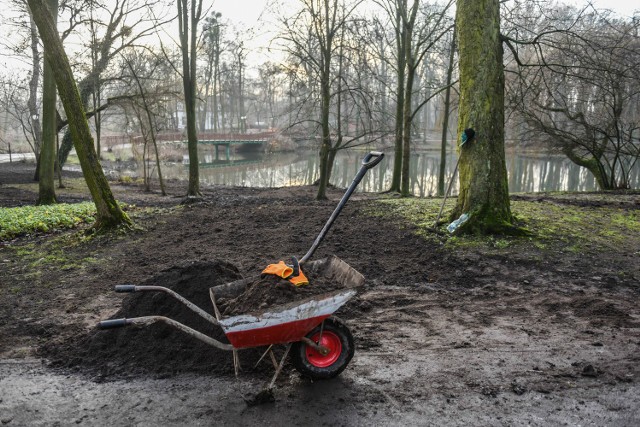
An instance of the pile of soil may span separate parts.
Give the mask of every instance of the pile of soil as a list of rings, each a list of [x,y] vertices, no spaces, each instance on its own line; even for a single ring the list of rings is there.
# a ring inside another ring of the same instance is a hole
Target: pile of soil
[[[104,330],[95,329],[62,342],[50,342],[42,347],[40,355],[50,360],[51,366],[89,372],[99,377],[132,377],[144,374],[151,374],[160,377],[186,372],[201,374],[230,375],[234,372],[231,352],[217,349],[183,332],[163,323],[158,323],[142,328],[128,327]],[[225,316],[258,312],[266,308],[289,303],[336,290],[342,287],[326,276],[316,273],[307,276],[311,284],[298,287],[276,276],[265,275],[250,283],[244,292],[234,299],[215,301]],[[201,261],[167,268],[138,286],[163,286],[174,291],[207,312],[213,314],[209,288],[242,279],[235,265],[223,261]],[[111,319],[128,318],[156,315],[168,317],[224,343],[229,343],[220,327],[212,325],[169,295],[162,292],[137,292],[125,296],[121,308]],[[253,366],[261,354],[261,348],[241,350],[239,354],[242,366],[247,367]],[[270,365],[261,364],[265,372],[269,370]]]
[[[232,353],[215,348],[163,323],[157,323],[142,329],[132,327],[104,330],[94,329],[86,335],[70,339],[63,343],[52,343],[41,348],[41,355],[51,361],[52,366],[91,371],[101,377],[125,377],[148,373],[161,377],[181,372],[233,374]],[[213,312],[208,288],[240,279],[240,275],[236,267],[224,261],[200,261],[167,269],[139,285],[151,285],[167,287],[209,313]],[[112,318],[128,318],[152,315],[166,316],[223,342],[228,343],[221,329],[212,325],[166,293],[160,292],[138,292],[126,296],[120,309]],[[249,352],[240,352],[250,357]]]

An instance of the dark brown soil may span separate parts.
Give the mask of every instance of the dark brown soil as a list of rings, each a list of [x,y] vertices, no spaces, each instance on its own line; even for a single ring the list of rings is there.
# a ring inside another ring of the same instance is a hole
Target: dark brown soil
[[[625,395],[638,382],[640,361],[640,236],[632,236],[630,247],[594,247],[579,254],[560,244],[539,248],[529,244],[502,251],[470,246],[447,250],[435,239],[423,239],[404,220],[383,221],[367,212],[378,207],[375,194],[354,194],[313,258],[335,255],[366,276],[365,287],[336,314],[345,319],[356,339],[356,355],[338,383],[332,383],[328,395],[342,396],[330,404],[335,408],[351,408],[354,401],[364,412],[384,408],[417,408],[423,401],[439,400],[433,411],[451,404],[460,412],[471,406],[497,409],[502,396],[528,397],[542,403],[546,414],[555,413],[553,398],[571,393],[579,401],[593,394]],[[343,194],[341,189],[331,189],[327,201],[315,201],[315,187],[264,189],[217,187],[204,189],[203,202],[181,207],[185,183],[169,182],[169,196],[114,182],[111,187],[118,199],[137,207],[129,209],[138,228],[128,233],[83,239],[80,231],[22,237],[0,245],[0,355],[4,360],[45,356],[52,365],[105,380],[120,378],[172,377],[178,373],[223,376],[233,375],[230,353],[219,351],[159,325],[144,329],[96,330],[98,320],[144,314],[159,314],[177,318],[222,340],[222,336],[163,295],[113,293],[114,284],[164,284],[211,312],[208,287],[258,275],[267,264],[304,255]],[[628,212],[640,210],[640,194],[632,192],[621,194],[558,195],[518,195],[514,197],[543,203],[568,203],[595,210],[611,203]],[[0,165],[0,207],[32,204],[37,195],[23,186],[31,182],[32,165]],[[637,405],[626,400],[600,420],[602,424],[633,425],[616,416],[637,414]],[[90,200],[74,182],[59,194],[62,201]],[[32,257],[34,247],[63,258],[57,262]],[[280,383],[297,400],[299,391],[285,375]],[[501,408],[515,424],[522,419],[505,407]],[[566,414],[552,422],[562,423],[572,419]],[[249,360],[256,356],[249,352],[242,356]],[[477,422],[471,414],[466,424]],[[591,417],[602,413],[593,408]]]
[[[54,367],[61,367],[90,372],[100,378],[150,374],[161,377],[183,372],[227,374],[233,372],[231,353],[223,351],[212,351],[211,347],[164,323],[157,323],[143,329],[131,327],[105,330],[92,329],[87,333],[70,337],[63,342],[50,342],[41,347],[38,353],[41,357],[49,359]],[[206,262],[200,261],[168,268],[147,281],[137,284],[143,286],[161,286],[173,290],[207,312],[212,312],[208,288],[240,279],[240,275],[233,265],[223,262]],[[220,329],[215,327],[167,294],[160,292],[139,292],[126,296],[120,309],[111,317],[115,319],[157,315],[171,318],[224,343],[228,342]]]
[[[263,274],[247,286],[246,290],[236,297],[227,301],[222,300],[224,307],[223,315],[227,316],[231,316],[250,313],[258,313],[275,306],[285,305],[303,300],[308,298],[341,289],[342,285],[321,275],[306,274],[310,284],[297,286],[288,281],[272,275]]]

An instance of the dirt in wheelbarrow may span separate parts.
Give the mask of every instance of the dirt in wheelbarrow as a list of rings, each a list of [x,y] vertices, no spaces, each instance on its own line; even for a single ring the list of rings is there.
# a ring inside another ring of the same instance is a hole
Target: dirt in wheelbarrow
[[[264,385],[273,371],[268,362],[252,372],[260,351],[241,350],[242,372],[234,379],[231,355],[159,325],[141,329],[97,330],[99,320],[142,314],[170,316],[221,339],[221,332],[209,327],[161,294],[116,294],[112,289],[117,284],[166,285],[207,310],[211,310],[208,287],[259,274],[266,265],[305,253],[342,195],[342,189],[329,189],[329,200],[315,201],[316,187],[261,189],[203,186],[203,202],[182,206],[185,183],[169,181],[167,198],[136,185],[112,182],[112,190],[120,201],[136,206],[126,208],[138,228],[127,233],[88,238],[78,230],[23,236],[0,244],[0,421],[5,425],[203,425],[465,425],[602,425],[635,426],[640,418],[640,232],[620,233],[613,225],[625,223],[635,228],[640,210],[640,192],[525,194],[512,196],[514,214],[526,216],[528,208],[569,216],[561,227],[546,230],[552,237],[519,243],[502,236],[469,243],[430,232],[426,237],[400,215],[380,217],[396,209],[380,202],[390,195],[356,193],[312,259],[335,255],[363,274],[367,280],[358,294],[337,312],[354,334],[356,350],[349,366],[334,380],[310,382],[287,365],[276,383],[275,403],[248,408],[242,397]],[[32,205],[37,197],[30,164],[0,165],[0,207]],[[59,200],[69,202],[91,199],[80,183],[67,176]],[[573,225],[585,229],[583,241],[566,236],[563,229]],[[592,221],[605,233],[587,231]]]
[[[222,313],[226,316],[231,316],[250,313],[259,314],[274,307],[283,306],[337,290],[344,289],[343,285],[320,274],[313,274],[307,273],[306,276],[309,283],[298,285],[277,276],[269,274],[262,274],[249,283],[241,294],[234,298],[226,300],[220,299]]]

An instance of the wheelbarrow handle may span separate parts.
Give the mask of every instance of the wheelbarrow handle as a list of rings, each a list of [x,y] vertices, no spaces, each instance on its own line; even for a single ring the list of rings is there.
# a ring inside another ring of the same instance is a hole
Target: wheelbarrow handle
[[[98,324],[99,329],[109,329],[127,326],[131,325],[133,323],[130,319],[122,318],[120,319],[115,319],[100,321]]]
[[[134,285],[116,285],[115,288],[115,292],[119,293],[130,292],[136,292],[136,286]]]

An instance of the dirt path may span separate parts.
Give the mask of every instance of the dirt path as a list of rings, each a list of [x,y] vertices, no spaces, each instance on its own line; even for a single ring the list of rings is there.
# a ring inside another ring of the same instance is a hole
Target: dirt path
[[[241,276],[253,275],[268,263],[305,252],[343,192],[332,189],[329,202],[315,202],[313,188],[256,189],[206,188],[205,203],[179,208],[180,184],[174,183],[169,198],[143,192],[136,186],[113,185],[118,199],[146,208],[132,210],[141,229],[123,237],[114,236],[83,240],[73,233],[26,237],[0,247],[0,418],[3,425],[249,425],[260,424],[295,425],[593,425],[635,426],[640,418],[640,314],[639,301],[640,235],[627,247],[577,253],[562,247],[523,247],[502,251],[463,246],[454,252],[415,234],[410,226],[370,215],[377,208],[376,195],[357,195],[348,205],[316,255],[317,259],[334,253],[364,274],[368,281],[361,293],[338,313],[350,325],[356,340],[356,354],[347,369],[335,380],[310,382],[288,367],[277,382],[276,402],[249,408],[244,401],[269,379],[269,370],[243,371],[238,380],[226,369],[202,370],[202,364],[184,366],[178,358],[159,358],[157,348],[128,364],[126,352],[118,361],[118,369],[95,370],[74,360],[73,341],[93,333],[97,321],[111,316],[120,308],[123,296],[112,292],[114,284],[151,282],[171,273],[191,284],[190,265],[225,262]],[[34,195],[25,189],[28,169],[5,171],[0,169],[0,206],[27,204]],[[640,195],[580,197],[581,208],[597,210],[608,203],[636,212]],[[520,195],[550,204],[577,203],[569,194],[558,198]],[[58,348],[69,362],[52,364],[50,348]],[[171,349],[178,341],[157,336],[161,346]],[[63,197],[75,200],[84,197],[71,192]],[[137,369],[145,363],[162,369]],[[54,258],[49,262],[41,250]]]

